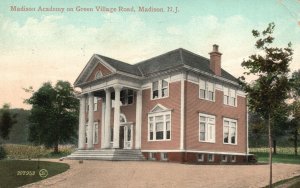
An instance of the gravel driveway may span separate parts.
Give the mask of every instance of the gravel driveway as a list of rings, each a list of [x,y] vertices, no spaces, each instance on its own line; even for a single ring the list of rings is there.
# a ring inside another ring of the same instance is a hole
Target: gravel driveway
[[[91,187],[98,187],[96,188],[107,187],[111,188],[120,187],[124,188],[129,187],[151,188],[156,187],[176,188],[223,187],[261,187],[268,184],[268,165],[192,165],[172,163],[162,162],[152,162],[148,161],[142,162],[122,162],[100,161],[85,161],[80,165],[78,161],[72,160],[66,160],[62,162],[70,164],[70,170],[64,173],[36,183],[25,186],[26,187],[59,187],[63,188],[72,187],[82,187],[86,188]],[[295,176],[300,174],[300,165],[284,164],[273,164],[273,180],[274,182]]]

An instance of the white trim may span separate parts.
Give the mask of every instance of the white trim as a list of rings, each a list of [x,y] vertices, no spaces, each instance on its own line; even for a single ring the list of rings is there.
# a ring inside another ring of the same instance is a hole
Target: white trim
[[[184,91],[185,85],[185,81],[186,73],[182,73],[181,84],[181,91],[180,108],[180,149],[183,150],[184,148],[184,140],[185,128],[185,124],[184,120],[185,116],[185,110],[184,112],[185,106],[185,89]]]
[[[237,134],[238,136],[238,124],[236,119],[226,118],[224,116],[223,121],[223,144],[226,145],[237,145],[238,138]],[[228,143],[225,143],[224,140],[224,121],[229,121],[229,126],[228,139]],[[235,135],[235,143],[231,143],[231,127],[230,123],[233,122],[234,122],[236,126]]]
[[[147,150],[141,150],[141,152],[153,152],[157,153],[162,152],[181,152],[196,153],[213,154],[223,155],[221,154],[229,155],[246,156],[246,155],[251,156],[254,154],[239,153],[231,152],[223,152],[211,151],[195,150],[167,150],[169,149],[162,150],[158,150],[152,149],[154,150],[149,149]]]
[[[249,120],[248,119],[249,117],[247,116],[249,116],[248,112],[249,114],[249,109],[247,105],[246,109],[247,107],[246,118],[246,151],[248,155],[249,153]]]
[[[169,109],[164,106],[160,104],[156,104],[150,111],[149,113],[158,113],[153,111],[158,107],[162,109],[164,109],[160,112],[166,111],[170,111],[170,109]]]

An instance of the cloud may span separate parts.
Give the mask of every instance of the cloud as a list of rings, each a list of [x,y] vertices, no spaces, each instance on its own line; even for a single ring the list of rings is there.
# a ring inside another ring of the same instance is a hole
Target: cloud
[[[31,86],[37,89],[44,81],[55,81],[61,79],[73,82],[86,64],[92,54],[97,53],[131,63],[137,62],[177,48],[182,47],[204,56],[208,58],[208,54],[212,49],[212,45],[216,43],[220,45],[220,50],[223,54],[222,59],[222,66],[231,73],[236,76],[241,76],[243,71],[240,65],[242,60],[255,52],[253,46],[255,41],[251,36],[251,30],[257,25],[239,15],[222,18],[218,18],[214,15],[193,17],[184,23],[173,24],[169,23],[159,24],[155,23],[151,25],[137,15],[129,15],[125,17],[115,14],[104,14],[96,18],[101,20],[100,26],[85,26],[84,24],[77,26],[67,22],[65,16],[44,16],[37,18],[30,17],[22,24],[19,22],[6,17],[0,14],[0,57],[1,61],[0,66],[0,73],[2,77],[6,82],[0,86],[2,93],[0,99],[0,103],[11,102],[13,107],[25,107],[22,103],[22,97],[27,96],[21,88]],[[295,55],[294,60],[299,61],[300,48],[298,43],[295,47]],[[295,69],[300,68],[299,64],[293,62],[292,67]],[[264,26],[258,24],[259,28]]]

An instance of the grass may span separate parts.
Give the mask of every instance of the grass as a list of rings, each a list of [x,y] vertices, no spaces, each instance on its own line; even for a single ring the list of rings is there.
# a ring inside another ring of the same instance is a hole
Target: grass
[[[58,158],[66,156],[72,153],[75,149],[73,145],[60,145],[59,148],[59,153],[54,153],[52,148],[48,149],[42,146],[25,145],[13,144],[3,144],[4,149],[7,154],[7,158],[10,159],[24,159],[43,158]]]
[[[18,160],[0,160],[0,187],[17,187],[35,182],[45,179],[58,174],[64,172],[69,169],[69,165],[68,164],[52,162],[40,161],[39,164],[39,169],[38,166],[38,162],[36,161]],[[40,177],[39,173],[41,169],[43,169],[47,170],[48,174],[46,177]]]
[[[296,156],[292,154],[274,154],[273,153],[272,158],[273,163],[279,163],[296,164],[300,164],[300,155]],[[259,162],[268,162],[269,158],[269,154],[265,152],[255,152],[257,153],[252,153],[257,157],[258,161]]]

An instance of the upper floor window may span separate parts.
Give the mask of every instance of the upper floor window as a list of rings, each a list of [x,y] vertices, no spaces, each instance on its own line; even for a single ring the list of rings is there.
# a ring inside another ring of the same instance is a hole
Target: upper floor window
[[[223,143],[226,144],[236,144],[237,142],[237,135],[236,137],[237,131],[237,120],[230,119],[228,118],[224,118],[223,125]]]
[[[165,80],[159,80],[152,83],[152,99],[154,99],[168,97],[169,93],[169,83]]]
[[[134,95],[133,94],[133,90],[127,89],[123,90],[122,90],[120,94],[120,100],[123,106],[124,105],[132,104],[133,102]]]
[[[236,106],[236,90],[227,88],[228,87],[223,87],[224,97],[223,99],[224,103],[224,104],[232,106]]]
[[[199,95],[200,99],[204,99],[212,101],[214,101],[215,96],[214,85],[213,83],[207,81],[201,80],[200,79],[199,88]]]
[[[160,140],[170,140],[171,138],[171,112],[172,111],[168,110],[160,105],[157,105],[151,112],[148,116],[148,139],[149,141]]]
[[[99,72],[96,72],[95,76],[95,80],[100,78],[104,76],[103,75],[101,71],[97,71]]]
[[[199,114],[199,141],[204,142],[215,142],[215,116],[204,114]]]

